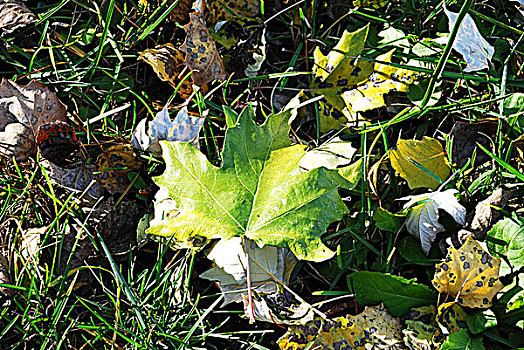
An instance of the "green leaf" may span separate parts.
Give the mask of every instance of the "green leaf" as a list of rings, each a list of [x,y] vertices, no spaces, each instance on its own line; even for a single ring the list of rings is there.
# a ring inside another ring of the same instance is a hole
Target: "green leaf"
[[[385,209],[378,207],[373,214],[373,219],[377,227],[382,230],[394,233],[398,232],[402,226],[404,219],[405,215],[394,214]]]
[[[323,244],[320,238],[329,224],[340,219],[348,210],[336,190],[346,182],[336,171],[321,167],[305,172],[298,167],[298,162],[305,153],[305,146],[293,144],[288,136],[289,131],[288,118],[297,110],[289,110],[271,117],[260,127],[254,123],[250,109],[245,109],[240,115],[235,126],[227,130],[222,155],[222,167],[213,166],[201,152],[188,143],[178,142],[162,142],[163,156],[166,162],[166,170],[163,175],[154,179],[161,190],[157,196],[156,207],[168,203],[163,212],[155,213],[155,220],[148,232],[156,235],[172,237],[178,247],[191,247],[195,240],[218,238],[228,239],[235,236],[245,236],[257,242],[259,246],[270,245],[290,248],[299,259],[321,261],[332,257],[334,253]]]
[[[447,340],[442,344],[441,350],[483,350],[485,349],[482,343],[482,339],[479,337],[473,337],[469,334],[467,330],[463,329],[448,336]]]
[[[418,284],[413,280],[408,280],[401,277],[375,272],[362,271],[350,274],[347,278],[349,287],[354,286],[356,297],[357,302],[362,305],[378,304],[382,301],[390,313],[394,316],[401,316],[407,314],[411,308],[431,304],[436,300],[434,292],[424,285]]]
[[[466,320],[469,330],[474,334],[478,334],[489,328],[497,325],[497,320],[495,316],[492,311],[488,309],[488,310],[479,311],[472,314],[467,314]]]
[[[493,254],[497,253],[502,256],[506,257],[510,264],[509,266],[503,258],[500,270],[500,275],[504,275],[511,273],[511,269],[517,270],[524,266],[524,254],[521,253],[524,249],[524,225],[517,223],[510,218],[506,218],[496,223],[488,233],[488,236],[505,242],[507,245],[498,245],[492,242],[488,241],[488,245],[489,251]],[[524,282],[520,285],[524,287]]]

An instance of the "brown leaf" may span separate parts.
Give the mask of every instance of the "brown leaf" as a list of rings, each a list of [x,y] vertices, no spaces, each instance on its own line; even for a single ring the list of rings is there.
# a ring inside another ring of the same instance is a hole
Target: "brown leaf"
[[[6,258],[3,254],[4,253],[0,252],[0,284],[10,284],[9,273],[9,265]],[[9,294],[11,293],[11,289],[6,287],[0,286],[0,294]]]
[[[210,26],[214,26],[217,22],[226,21],[234,17],[244,17],[251,18],[257,16],[260,12],[261,5],[260,0],[224,0],[216,1],[207,1],[206,4],[208,10],[207,17],[207,21]]]
[[[186,54],[186,59],[185,63],[193,72],[193,79],[196,85],[201,86],[216,79],[225,79],[227,76],[222,60],[217,50],[215,42],[205,24],[202,13],[198,12],[190,13],[190,22],[184,28],[186,31],[186,39],[181,48]]]
[[[7,0],[0,3],[0,29],[5,33],[9,34],[14,32],[19,29],[32,23],[37,21],[37,19],[33,12],[26,7],[23,3],[16,1],[11,0]]]
[[[181,24],[183,23],[187,23],[189,19],[189,13],[191,9],[192,4],[192,0],[180,0],[179,2],[171,12],[170,15],[170,20]],[[171,2],[175,1],[177,0],[171,0],[173,1]]]
[[[48,175],[52,183],[56,183],[71,190],[78,191],[83,191],[89,186],[92,181],[96,182],[88,188],[87,194],[94,198],[98,198],[103,195],[103,191],[99,181],[99,174],[93,174],[96,170],[95,166],[84,163],[76,167],[70,168],[64,168],[56,165],[48,161],[42,163],[44,168],[48,171]]]
[[[471,228],[477,239],[482,240],[485,238],[487,232],[493,223],[499,219],[501,215],[500,211],[493,207],[504,208],[514,192],[510,191],[507,191],[500,187],[489,196],[489,197],[477,204],[475,211],[475,215],[471,224]]]
[[[59,100],[55,93],[40,83],[32,80],[28,85],[24,86],[19,85],[9,80],[4,79],[0,85],[0,154],[9,157],[15,156],[18,161],[25,161],[32,154],[35,149],[35,144],[36,132],[41,125],[57,121],[66,121],[65,113],[66,109],[65,105]]]
[[[473,153],[476,149],[476,158],[473,166],[476,167],[481,165],[491,159],[488,155],[477,146],[477,142],[489,149],[490,145],[490,140],[488,136],[492,134],[496,129],[496,124],[490,122],[486,122],[471,124],[463,122],[457,122],[454,126],[450,134],[453,141],[452,144],[452,161],[458,168],[462,168],[473,155]]]

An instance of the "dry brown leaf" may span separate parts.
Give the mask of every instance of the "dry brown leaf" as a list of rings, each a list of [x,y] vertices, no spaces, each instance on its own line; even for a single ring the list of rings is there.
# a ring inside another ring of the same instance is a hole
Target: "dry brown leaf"
[[[0,284],[10,284],[9,273],[9,266],[7,260],[3,254],[4,253],[0,252]],[[6,287],[0,286],[0,294],[10,294],[11,290],[11,289]]]
[[[47,171],[52,184],[53,182],[71,190],[82,191],[89,187],[87,194],[94,198],[98,198],[103,195],[103,191],[99,181],[99,174],[93,174],[96,170],[95,166],[84,163],[76,167],[70,168],[64,168],[56,165],[48,161],[41,162],[42,164]],[[92,181],[96,181],[93,185],[89,186]]]
[[[450,134],[452,141],[452,162],[456,164],[458,168],[462,168],[473,155],[473,154],[476,149],[476,154],[475,161],[473,165],[475,167],[479,166],[491,159],[488,155],[477,146],[477,142],[488,149],[490,148],[490,140],[488,136],[490,136],[495,132],[498,124],[490,122],[486,122],[471,124],[463,122],[457,122],[454,126]]]
[[[31,10],[30,10],[22,3],[17,1],[9,0],[0,1],[0,29],[5,33],[9,34],[14,32],[19,29],[32,23],[38,21],[36,17]]]
[[[127,174],[133,169],[138,169],[141,164],[134,152],[133,148],[129,145],[115,145],[110,147],[103,153],[99,155],[96,161],[97,165],[97,169],[100,173],[100,185],[104,188],[111,194],[121,193],[126,189],[130,182]]]
[[[66,109],[65,105],[59,100],[55,93],[40,83],[32,80],[28,85],[24,86],[19,85],[9,80],[4,79],[0,85],[0,154],[9,157],[15,157],[19,161],[25,161],[35,150],[35,140],[37,131],[41,125],[57,121],[66,121],[65,113]]]
[[[487,232],[493,223],[495,223],[501,216],[501,212],[493,207],[504,208],[511,197],[513,192],[511,191],[505,191],[503,188],[499,187],[487,198],[479,203],[475,209],[475,215],[471,224],[471,229],[477,239],[482,240],[485,238]]]
[[[170,16],[170,20],[174,21],[180,24],[184,24],[188,22],[189,18],[189,13],[191,9],[192,5],[192,0],[180,0],[173,10],[171,11]],[[173,0],[171,1],[175,1],[177,0]]]
[[[217,50],[215,42],[205,24],[202,13],[198,12],[190,13],[190,22],[184,28],[186,31],[186,40],[181,48],[186,54],[186,59],[185,63],[193,72],[193,79],[195,84],[201,87],[215,79],[225,79],[227,76],[222,60]]]

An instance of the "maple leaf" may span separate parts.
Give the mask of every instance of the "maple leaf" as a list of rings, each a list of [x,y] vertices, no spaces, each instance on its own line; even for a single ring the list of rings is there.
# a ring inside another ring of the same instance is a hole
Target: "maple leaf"
[[[400,200],[409,200],[404,206],[404,209],[410,208],[414,204],[421,201],[425,202],[412,207],[407,218],[406,225],[408,232],[420,240],[420,241],[423,250],[427,256],[438,232],[445,232],[445,228],[438,222],[439,216],[438,209],[442,209],[449,213],[459,225],[465,225],[466,221],[466,210],[463,206],[459,204],[454,194],[459,192],[453,188],[442,192],[434,192],[400,198]]]
[[[491,306],[492,298],[504,287],[499,280],[499,272],[501,260],[492,256],[482,248],[478,242],[469,236],[460,249],[449,247],[447,257],[440,263],[436,265],[436,270],[434,278],[432,282],[435,288],[440,292],[457,299],[457,303],[466,307],[479,308],[486,308]]]
[[[353,349],[357,350],[374,349],[405,349],[402,341],[401,326],[400,320],[392,317],[382,305],[371,307],[366,307],[364,311],[357,315],[336,318],[330,322],[323,321],[318,319],[311,321],[304,325],[289,327],[288,332],[278,340],[279,347],[284,350],[321,349],[329,350],[342,349]]]
[[[290,248],[299,259],[321,261],[332,257],[334,253],[323,244],[320,238],[330,223],[341,219],[348,210],[338,193],[338,187],[347,186],[347,181],[335,171],[320,167],[304,173],[298,166],[299,161],[305,153],[305,146],[293,144],[288,135],[289,131],[288,118],[297,110],[288,110],[272,116],[260,127],[254,123],[250,109],[244,109],[235,125],[227,130],[222,153],[222,167],[213,166],[201,152],[188,143],[161,141],[162,153],[166,163],[166,172],[154,180],[161,189],[157,195],[156,206],[164,207],[163,212],[157,213],[148,232],[156,235],[173,237],[175,245],[182,247],[192,247],[196,241],[201,242],[213,238],[228,239],[235,236],[244,236],[255,241],[259,246],[270,245]]]
[[[325,97],[319,102],[320,116],[320,128],[323,133],[333,128],[337,128],[348,121],[356,121],[356,113],[380,107],[385,105],[383,96],[392,91],[406,91],[408,86],[418,76],[416,72],[401,68],[394,67],[390,65],[394,49],[376,58],[375,62],[358,57],[362,54],[368,33],[369,25],[354,32],[344,32],[338,43],[326,57],[317,46],[314,52],[315,65],[313,69],[315,76],[310,87],[313,95],[318,96],[322,95]]]

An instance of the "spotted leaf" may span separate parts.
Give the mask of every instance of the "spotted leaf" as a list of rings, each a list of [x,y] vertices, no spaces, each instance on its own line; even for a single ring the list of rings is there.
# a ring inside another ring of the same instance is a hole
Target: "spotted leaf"
[[[123,192],[129,184],[129,180],[127,174],[132,170],[140,167],[140,163],[130,145],[116,145],[108,148],[103,154],[99,155],[96,161],[97,165],[97,170],[100,174],[100,185],[112,194]]]
[[[310,322],[304,325],[289,327],[288,332],[278,340],[279,348],[288,350],[317,349],[331,350],[340,349],[367,350],[365,349],[403,349],[405,348],[402,342],[401,323],[399,319],[392,317],[382,305],[372,307],[368,307],[360,314],[353,316],[340,317],[336,318],[330,322],[318,319]]]
[[[243,17],[252,18],[260,14],[261,4],[260,0],[214,0],[206,2],[207,10],[208,10],[206,19],[210,26],[214,26],[217,22],[226,21],[234,17]]]
[[[504,287],[499,280],[500,259],[493,257],[481,247],[477,241],[469,237],[459,250],[451,246],[446,257],[441,263],[436,265],[436,270],[434,278],[432,282],[435,288],[440,292],[456,299],[457,303],[466,307],[479,308],[486,308],[491,306],[493,297]]]
[[[227,76],[222,60],[217,50],[215,42],[205,24],[202,14],[199,12],[190,13],[190,22],[184,28],[186,31],[186,39],[181,49],[185,52],[186,56],[185,64],[193,71],[192,77],[196,85],[201,86],[216,79],[225,79]]]

